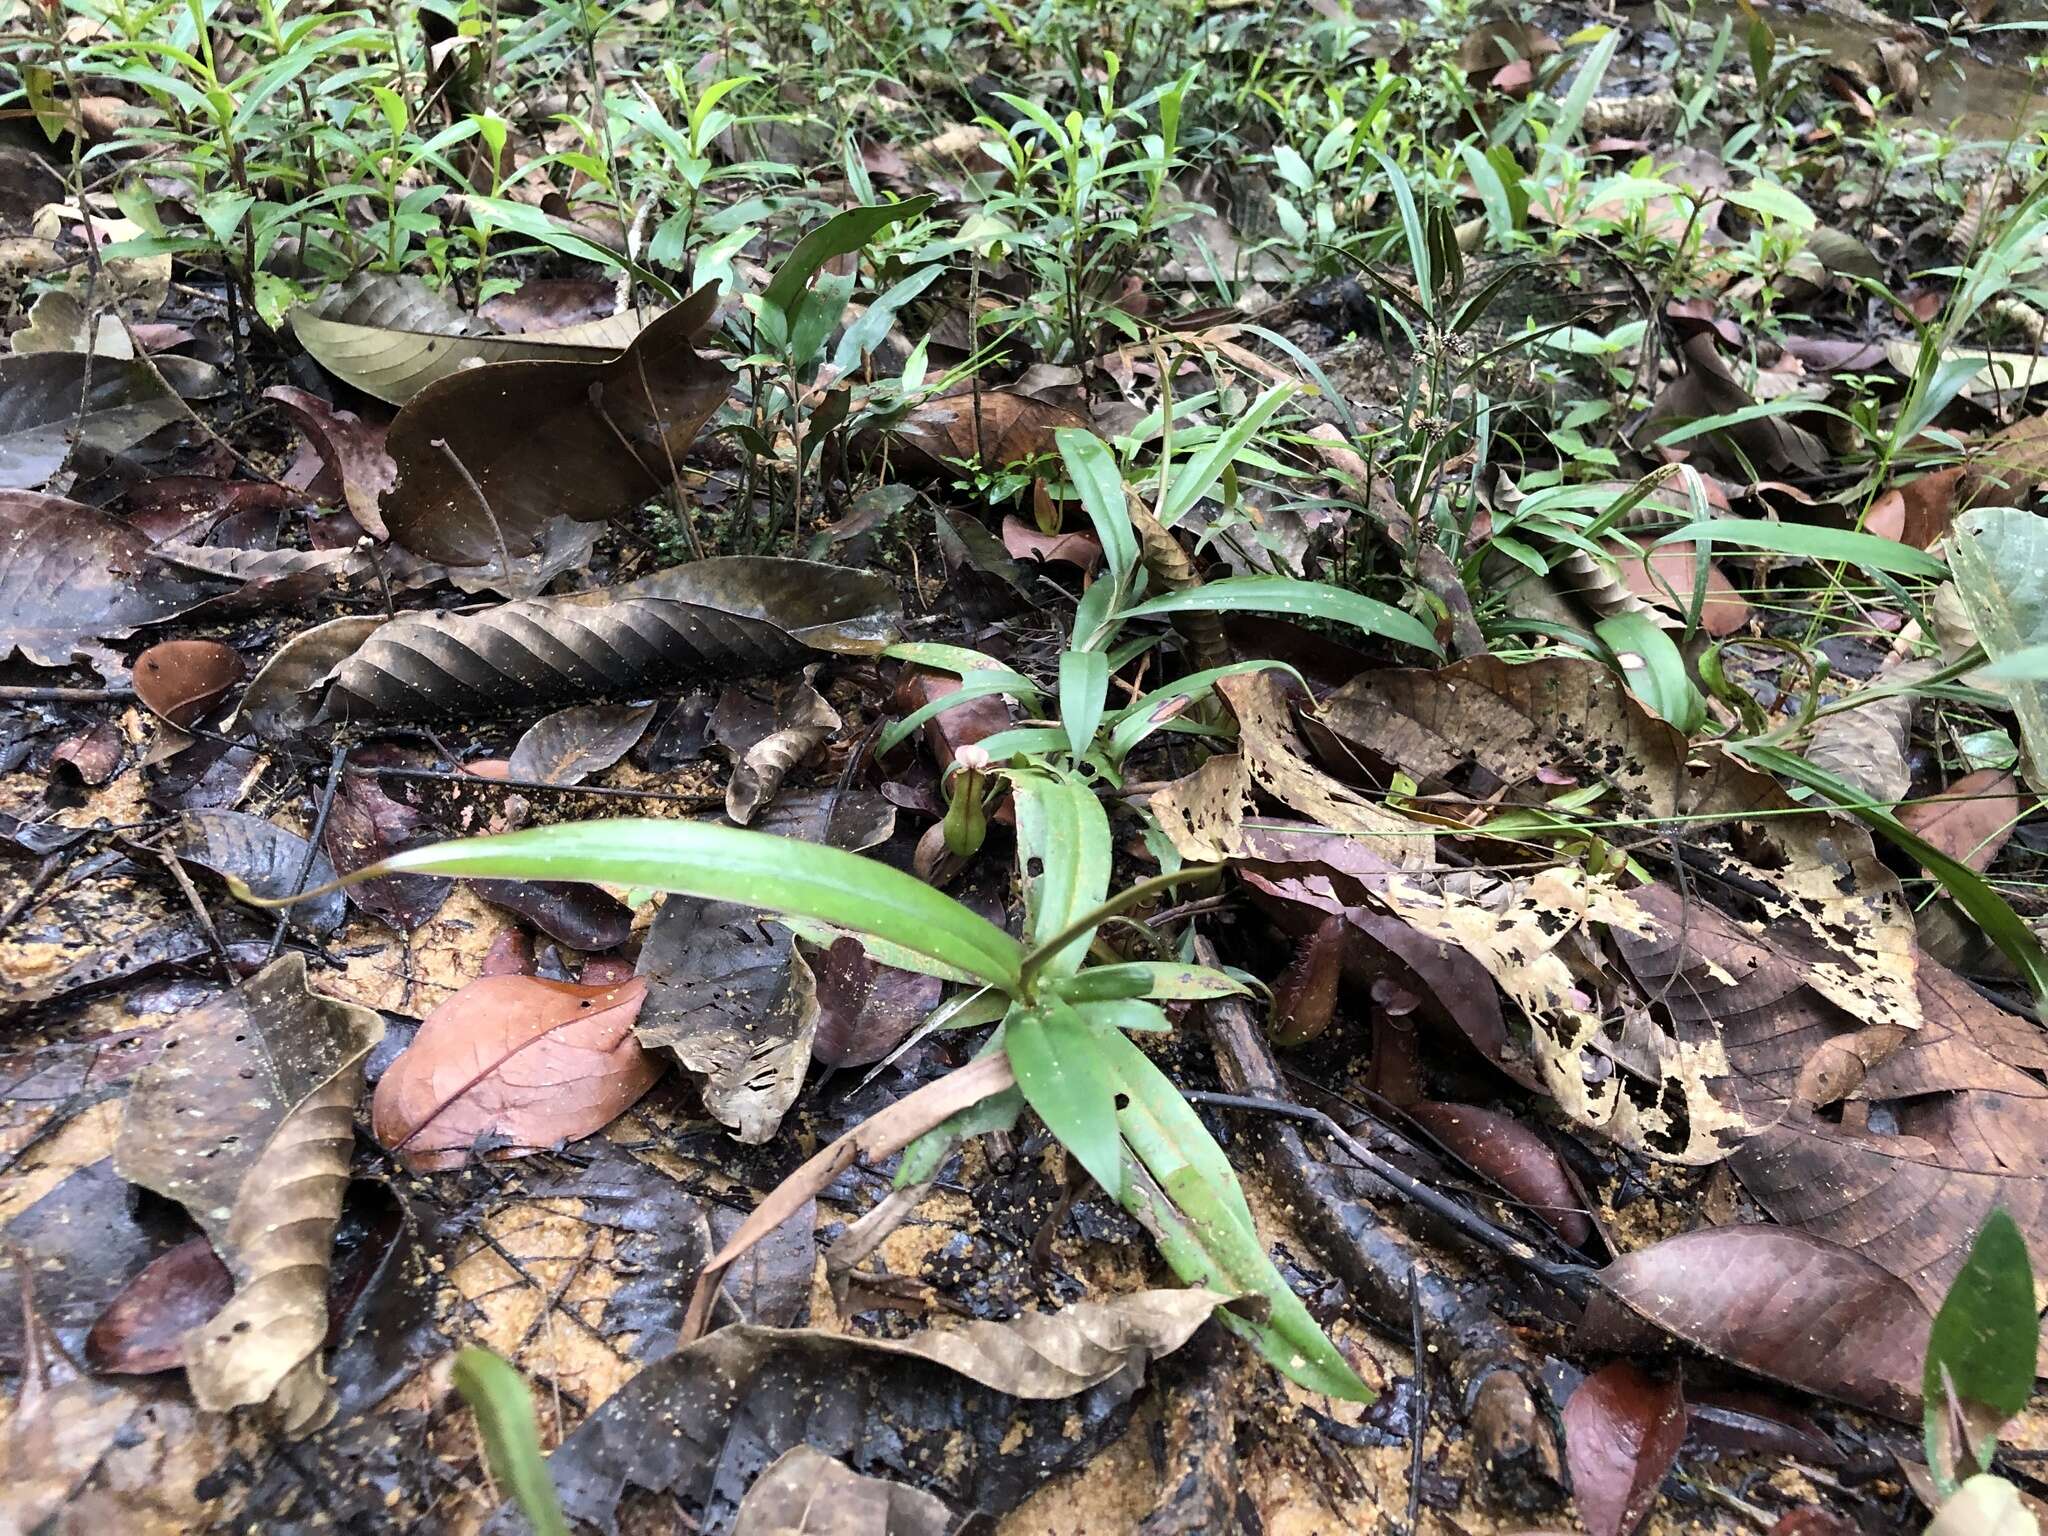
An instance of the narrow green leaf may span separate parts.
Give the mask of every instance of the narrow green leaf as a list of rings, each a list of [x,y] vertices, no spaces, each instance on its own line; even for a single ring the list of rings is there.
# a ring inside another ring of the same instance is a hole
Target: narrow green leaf
[[[883,656],[963,677],[979,674],[992,679],[1001,677],[1011,686],[1014,695],[1029,708],[1036,708],[1038,702],[1037,685],[1032,680],[992,657],[967,647],[929,642],[903,642],[889,646],[882,652]]]
[[[1027,915],[1025,928],[1032,946],[1045,944],[1105,901],[1114,850],[1107,818],[1094,790],[1074,779],[1046,771],[1020,770],[1010,774]],[[1048,977],[1068,976],[1078,970],[1092,940],[1092,930],[1069,941],[1040,968]]]
[[[1171,528],[1206,496],[1230,465],[1234,464],[1260,430],[1298,390],[1294,384],[1278,384],[1267,390],[1235,421],[1214,440],[1200,448],[1175,473],[1157,514],[1159,522]]]
[[[1105,1191],[1122,1198],[1121,1151],[1114,1086],[1105,1066],[1097,1034],[1070,1005],[1050,996],[1035,1007],[1016,1006],[1004,1024],[1005,1046],[1023,1098],[1057,1139]]]
[[[476,1416],[487,1462],[496,1482],[509,1492],[537,1536],[568,1536],[569,1529],[541,1447],[531,1393],[526,1381],[512,1365],[486,1349],[468,1346],[457,1353],[453,1367],[454,1384]]]
[[[1216,682],[1226,677],[1266,670],[1280,670],[1307,686],[1296,670],[1281,661],[1255,659],[1198,671],[1145,695],[1115,715],[1108,751],[1111,761],[1119,763],[1142,741],[1183,714],[1188,704],[1211,692]]]
[[[1117,590],[1128,591],[1139,559],[1138,541],[1131,520],[1121,472],[1108,445],[1094,433],[1083,428],[1065,427],[1055,430],[1054,439],[1066,471],[1103,547],[1108,578]]]
[[[1018,942],[978,914],[906,872],[841,850],[709,822],[621,818],[540,827],[507,834],[444,842],[402,852],[351,877],[411,871],[464,877],[586,881],[678,893],[813,919],[877,937],[1008,990],[1016,988],[1022,952]]]
[[[1090,650],[1068,650],[1059,658],[1059,692],[1061,721],[1071,751],[1076,760],[1085,757],[1091,746],[1105,709],[1110,673],[1109,658],[1103,652]]]
[[[1128,618],[1165,615],[1180,612],[1257,612],[1326,619],[1412,645],[1438,656],[1442,653],[1432,633],[1420,621],[1398,608],[1332,585],[1282,577],[1250,576],[1230,578],[1147,600],[1127,611]]]
[[[977,698],[994,695],[1018,697],[1013,673],[999,672],[991,674],[970,673],[963,677],[959,688],[942,696],[930,699],[886,728],[877,739],[876,750],[880,754],[891,751],[929,720],[951,708]]]
[[[1707,543],[1826,560],[1839,560],[1875,570],[1910,576],[1937,577],[1947,573],[1944,564],[1923,550],[1872,534],[1833,528],[1745,519],[1715,519],[1680,528],[1657,540],[1659,545],[1677,542]]]
[[[801,238],[761,295],[762,302],[787,316],[792,313],[797,299],[826,261],[861,250],[883,229],[897,222],[921,216],[936,200],[928,195],[897,203],[846,209]]]
[[[1141,998],[1173,1000],[1211,999],[1248,993],[1248,987],[1222,970],[1183,962],[1125,962],[1092,966],[1058,982],[1051,990],[1075,1003]]]

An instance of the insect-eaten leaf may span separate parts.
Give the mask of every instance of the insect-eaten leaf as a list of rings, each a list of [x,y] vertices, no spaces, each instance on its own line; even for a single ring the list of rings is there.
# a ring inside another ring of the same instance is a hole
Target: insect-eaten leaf
[[[164,721],[182,730],[198,723],[241,681],[247,667],[235,649],[221,642],[205,640],[173,640],[151,646],[136,659],[132,675],[134,689],[141,702]]]
[[[384,1032],[376,1013],[309,992],[303,956],[288,953],[226,995],[174,1022],[159,1060],[141,1073],[129,1100],[114,1160],[121,1175],[185,1206],[235,1278],[235,1297],[204,1325],[186,1333],[183,1354],[194,1399],[209,1412],[269,1404],[289,1436],[307,1435],[331,1417],[335,1403],[318,1356],[328,1331],[327,1280],[354,1141],[353,1116],[367,1054]]]
[[[639,973],[650,990],[634,1029],[644,1045],[668,1049],[699,1082],[705,1107],[743,1143],[758,1144],[771,1139],[803,1084],[819,1016],[818,981],[787,928],[766,920],[752,907],[672,895],[665,900],[640,954]]]
[[[281,898],[330,883],[337,877],[326,856],[297,835],[257,816],[234,811],[212,809],[185,812],[167,842],[178,858],[218,875],[239,880],[260,898]],[[340,891],[331,891],[290,907],[291,922],[313,936],[324,936],[342,925],[347,901]]]
[[[693,343],[710,321],[717,290],[708,287],[647,325],[623,354],[604,364],[547,359],[503,362],[453,372],[410,397],[385,438],[399,477],[381,506],[394,543],[453,569],[469,568],[468,589],[486,586],[518,598],[541,590],[549,541],[570,525],[599,523],[671,487],[675,466],[729,391],[730,377],[721,363],[699,355]]]
[[[898,607],[893,584],[879,575],[794,560],[729,556],[680,566],[620,585],[570,596],[519,600],[470,613],[408,613],[381,625],[335,663],[314,724],[362,720],[415,720],[564,705],[606,694],[649,694],[682,681],[770,672],[796,666],[819,650],[869,655],[889,644]],[[276,701],[260,675],[249,691],[271,715],[288,723],[296,714]]]
[[[517,975],[485,977],[460,989],[432,1012],[377,1084],[372,1106],[372,1129],[378,1141],[416,1171],[459,1168],[474,1151],[494,1158],[526,1155],[599,1132],[640,1098],[661,1074],[661,1063],[640,1048],[632,1026],[648,993],[644,981],[588,986]]]
[[[1626,1361],[1608,1363],[1582,1381],[1563,1408],[1563,1421],[1574,1501],[1592,1536],[1632,1536],[1649,1512],[1685,1438],[1687,1422],[1683,1395],[1677,1380],[1656,1380]]]

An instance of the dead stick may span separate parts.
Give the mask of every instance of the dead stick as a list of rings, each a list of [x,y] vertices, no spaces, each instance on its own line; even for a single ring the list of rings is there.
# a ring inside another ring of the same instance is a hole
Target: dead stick
[[[489,523],[495,539],[501,562],[501,575],[508,584],[513,578],[512,558],[499,521],[478,481],[452,447],[445,439],[435,438],[431,445],[443,455],[474,497]]]
[[[292,889],[293,894],[304,893],[315,862],[349,750],[346,743],[335,747],[315,820]],[[291,914],[289,906],[280,912],[265,957],[266,964],[275,959],[281,947]]]
[[[117,685],[102,688],[19,685],[0,685],[0,702],[19,703],[88,703],[130,699],[135,697],[133,687]]]

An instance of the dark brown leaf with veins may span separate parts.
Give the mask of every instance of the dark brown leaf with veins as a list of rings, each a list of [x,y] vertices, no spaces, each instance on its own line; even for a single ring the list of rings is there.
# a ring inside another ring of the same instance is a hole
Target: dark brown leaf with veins
[[[380,500],[396,482],[398,468],[385,447],[386,428],[366,422],[353,412],[338,410],[319,397],[288,385],[266,389],[263,398],[277,402],[289,412],[318,454],[327,473],[339,485],[345,506],[363,530],[380,541],[389,537],[380,509]]]
[[[1632,1536],[1656,1500],[1661,1482],[1675,1462],[1686,1432],[1685,1404],[1678,1381],[1654,1379],[1629,1362],[1615,1361],[1586,1377],[1566,1403],[1562,1414],[1574,1501],[1592,1536]]]
[[[606,363],[523,359],[464,369],[435,381],[407,400],[385,440],[400,477],[382,505],[392,539],[415,553],[452,567],[482,568],[478,579],[518,597],[540,590],[515,563],[541,553],[557,523],[596,523],[666,490],[694,438],[728,394],[730,377],[720,362],[698,355],[694,343],[709,322],[718,294],[709,286],[645,326],[622,355]],[[508,553],[516,569],[502,568]]]
[[[408,613],[379,627],[335,665],[316,723],[371,719],[413,720],[560,705],[609,694],[647,694],[686,680],[759,674],[791,668],[823,650],[871,654],[889,643],[898,602],[892,583],[877,575],[793,560],[734,557],[694,562],[620,585],[570,596],[520,600],[469,613]]]
[[[374,769],[403,758],[397,750],[373,745],[355,752],[335,794],[323,834],[323,846],[337,871],[346,875],[402,850],[435,840],[441,834],[422,811],[387,794]],[[349,887],[345,894],[360,909],[408,934],[439,911],[454,883],[449,878],[429,875],[403,874],[377,877]]]
[[[510,757],[508,775],[512,779],[571,786],[614,765],[637,744],[655,713],[654,704],[573,706],[544,716],[524,733]]]
[[[214,1317],[234,1294],[234,1279],[204,1236],[195,1236],[158,1257],[136,1275],[102,1313],[85,1339],[86,1361],[94,1371],[109,1374],[143,1375],[175,1369],[185,1364],[186,1335]]]
[[[849,936],[836,939],[822,955],[813,960],[818,1016],[812,1043],[813,1059],[828,1066],[864,1066],[883,1059],[903,1041],[940,1002],[944,984],[937,978],[882,965],[868,956],[858,940]]]
[[[185,1206],[235,1277],[235,1296],[214,1318],[185,1335],[184,1358],[195,1401],[210,1412],[269,1404],[290,1437],[311,1433],[333,1413],[333,1396],[319,1365],[328,1325],[326,1285],[354,1140],[353,1118],[366,1056],[384,1031],[376,1013],[309,992],[303,955],[287,954],[218,1000],[178,1020],[158,1062],[142,1073],[129,1099],[115,1162],[123,1176]]]
[[[241,880],[259,897],[280,898],[328,884],[336,878],[332,864],[300,836],[257,816],[226,810],[186,811],[166,844],[181,859],[225,877],[231,875]],[[339,927],[345,915],[345,898],[340,891],[331,891],[289,908],[293,924],[318,937]]]
[[[525,1155],[596,1133],[631,1106],[660,1076],[661,1062],[641,1049],[631,1026],[647,995],[644,981],[592,987],[519,975],[498,975],[471,982],[435,1009],[376,1086],[371,1123],[378,1141],[416,1171],[459,1167],[481,1139],[492,1156]]]
[[[1408,1106],[1407,1113],[1443,1146],[1512,1197],[1520,1205],[1574,1247],[1583,1247],[1591,1238],[1593,1229],[1556,1150],[1531,1128],[1507,1116],[1471,1105],[1443,1103],[1424,1103]]]
[[[206,640],[173,640],[151,646],[138,657],[133,669],[133,683],[138,699],[155,714],[177,728],[186,729],[203,719],[241,680],[247,668],[238,652],[221,642]]]

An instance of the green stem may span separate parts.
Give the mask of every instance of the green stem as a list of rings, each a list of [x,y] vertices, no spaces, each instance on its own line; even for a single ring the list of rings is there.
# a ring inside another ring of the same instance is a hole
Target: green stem
[[[1033,996],[1036,974],[1067,944],[1107,920],[1140,905],[1153,896],[1184,882],[1220,873],[1225,866],[1217,864],[1188,867],[1176,872],[1158,875],[1139,882],[1086,913],[1026,954],[1019,967],[1019,995],[1028,1000]]]

